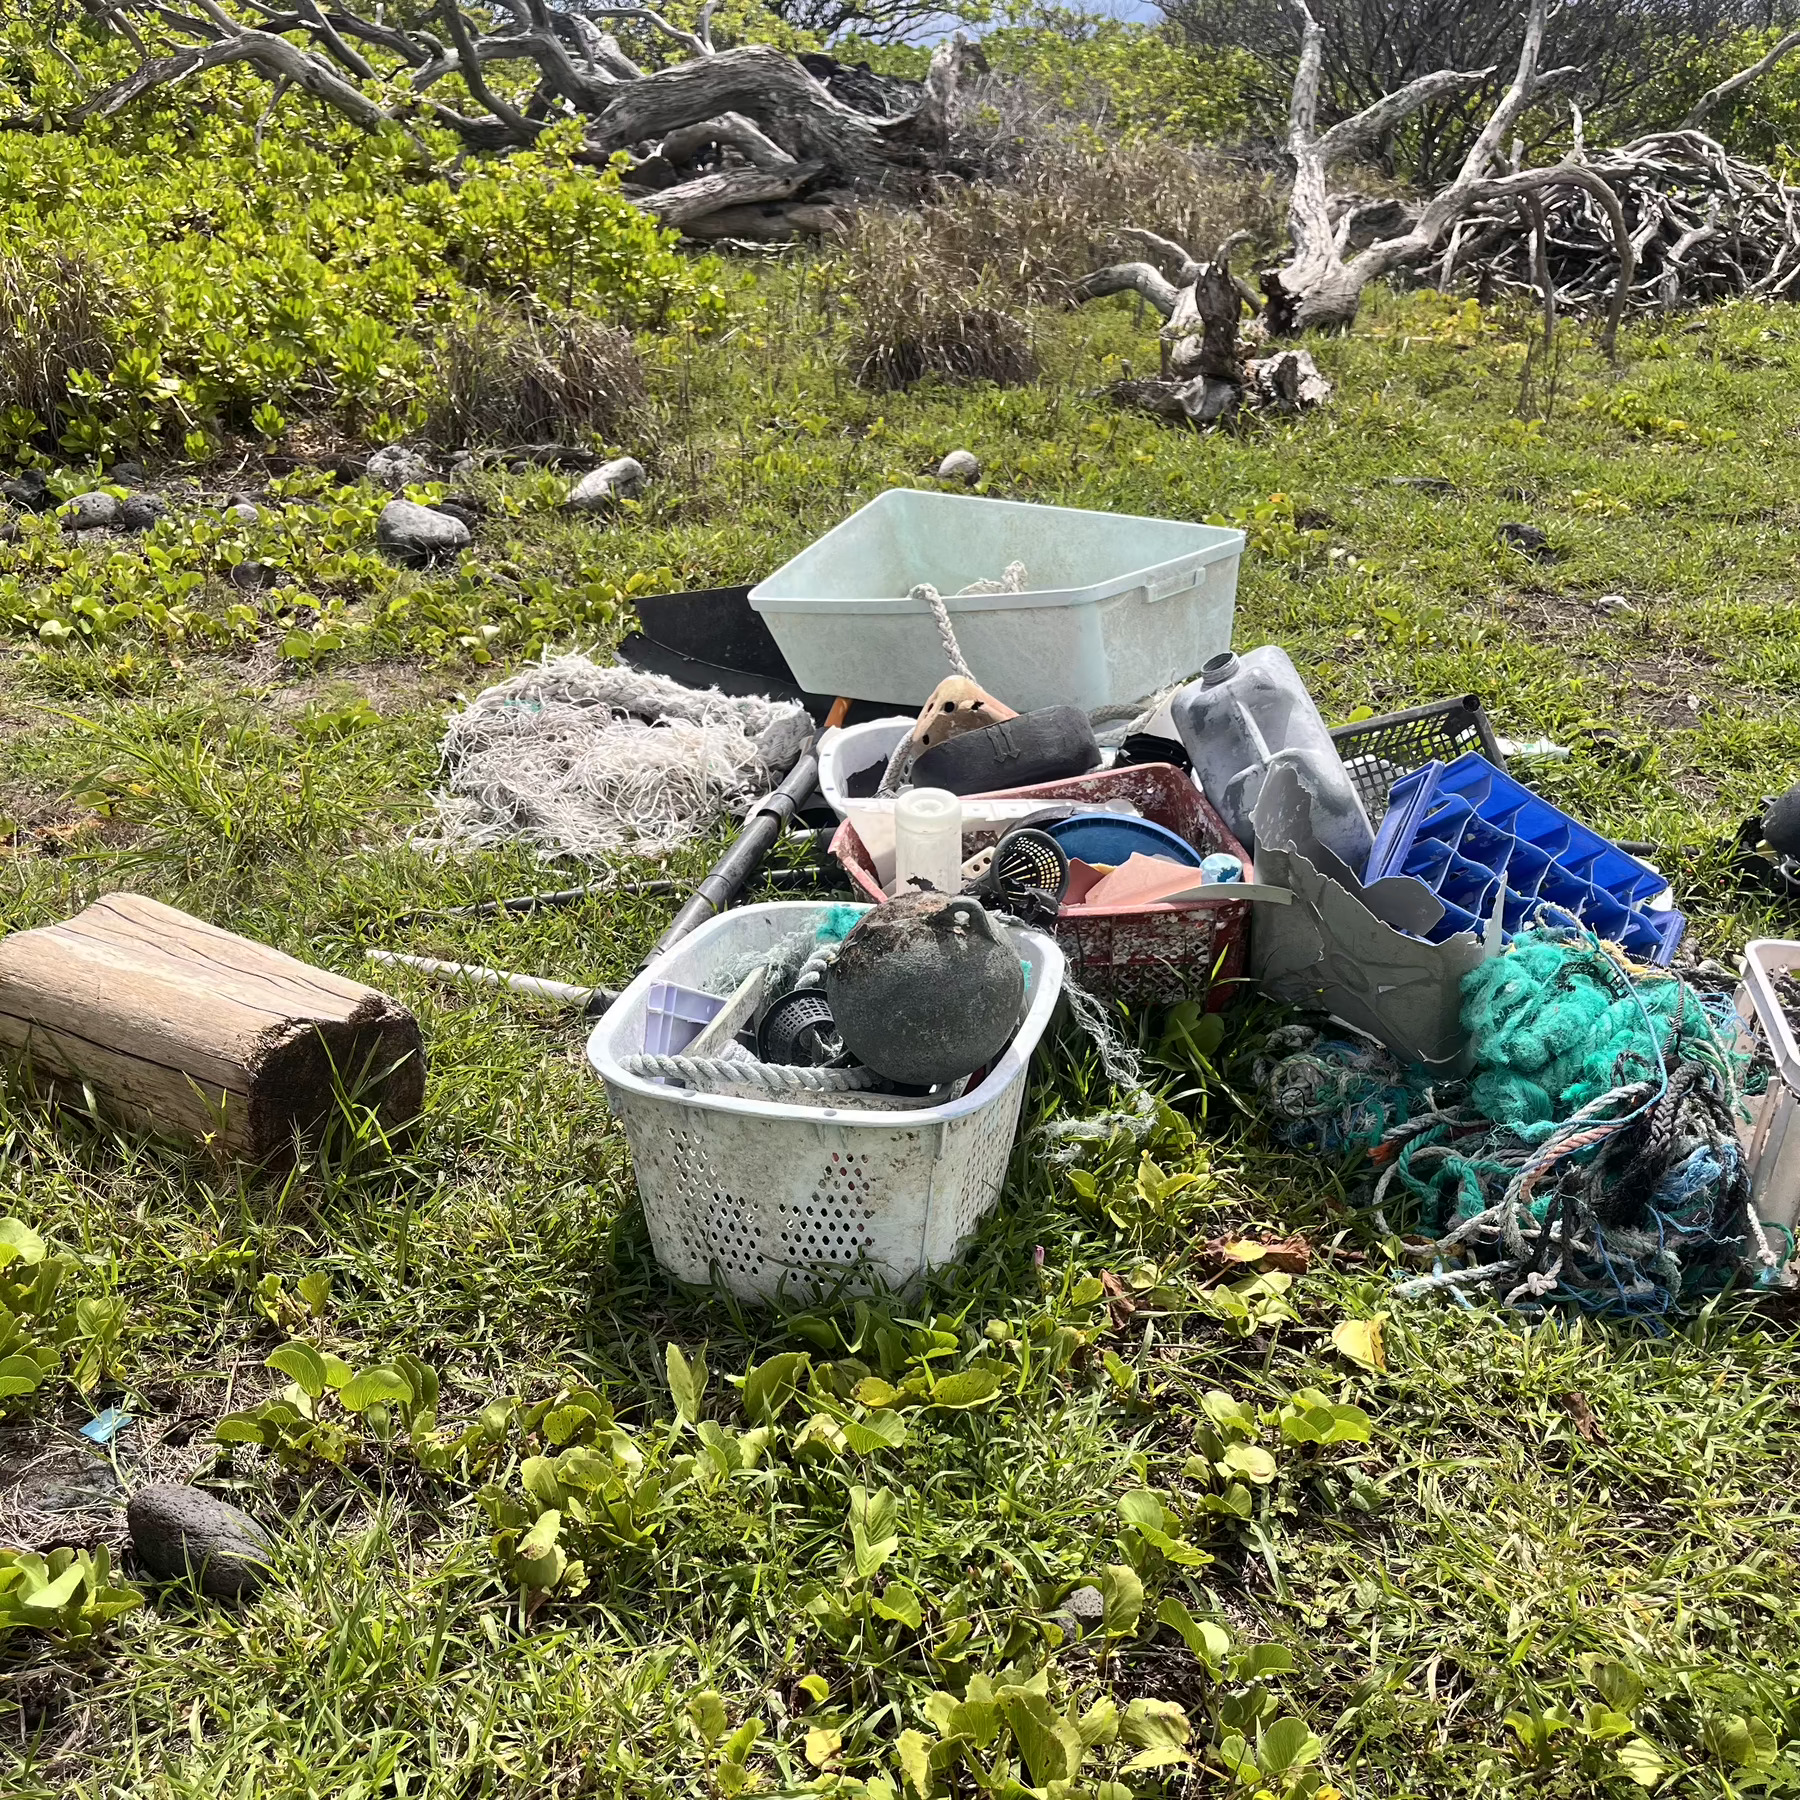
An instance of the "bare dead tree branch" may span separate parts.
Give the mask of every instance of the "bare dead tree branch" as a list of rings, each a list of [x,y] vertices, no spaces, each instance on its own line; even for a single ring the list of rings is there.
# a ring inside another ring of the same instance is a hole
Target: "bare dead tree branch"
[[[1720,104],[1771,70],[1795,48],[1800,45],[1800,29],[1780,38],[1759,61],[1724,80],[1701,96],[1682,123],[1682,129],[1697,129]]]

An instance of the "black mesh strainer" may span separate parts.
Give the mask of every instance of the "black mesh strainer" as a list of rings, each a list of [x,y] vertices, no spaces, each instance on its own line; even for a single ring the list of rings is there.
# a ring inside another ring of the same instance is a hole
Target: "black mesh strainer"
[[[851,1060],[841,1041],[826,996],[821,988],[795,989],[773,1003],[764,1016],[758,1031],[758,1052],[763,1062],[800,1067],[841,1067]]]
[[[968,891],[993,907],[1031,923],[1054,919],[1069,883],[1069,860],[1061,845],[1046,832],[1032,827],[1018,827],[1001,839],[986,869]]]

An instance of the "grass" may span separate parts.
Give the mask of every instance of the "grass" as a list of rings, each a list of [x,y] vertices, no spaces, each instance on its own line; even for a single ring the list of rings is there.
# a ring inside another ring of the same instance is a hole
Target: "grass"
[[[89,1649],[15,1636],[0,1662],[0,1788],[25,1797],[682,1795],[903,1781],[902,1733],[941,1741],[930,1696],[985,1676],[1004,1692],[987,1747],[939,1776],[959,1796],[1051,1771],[1047,1710],[1125,1729],[1088,1749],[1074,1793],[1132,1792],[1289,1791],[1278,1717],[1318,1736],[1313,1776],[1350,1795],[1567,1794],[1790,1792],[1800,1786],[1792,1314],[1730,1296],[1661,1338],[1390,1300],[1390,1265],[1327,1167],[1272,1150],[1209,1083],[1163,1123],[1148,1172],[1116,1145],[1074,1181],[1027,1152],[964,1265],[841,1334],[679,1289],[652,1260],[625,1153],[566,1019],[391,973],[430,1045],[428,1116],[412,1146],[383,1148],[365,1127],[287,1177],[258,1177],[7,1094],[0,1116],[0,1204],[81,1260],[80,1291],[129,1303],[113,1384],[140,1419],[117,1447],[124,1472],[215,1470],[212,1423],[279,1386],[263,1359],[287,1337],[314,1339],[359,1366],[409,1353],[437,1369],[445,1428],[584,1384],[602,1391],[668,1494],[641,1505],[655,1549],[592,1549],[589,1592],[531,1603],[503,1578],[489,1483],[517,1501],[529,1413],[441,1473],[369,1441],[340,1469],[296,1469],[240,1448],[222,1478],[282,1532],[277,1583],[241,1614],[166,1593]],[[1109,409],[1098,390],[1156,344],[1129,302],[1031,316],[1042,375],[1027,387],[862,392],[844,373],[851,312],[826,265],[744,276],[718,342],[648,346],[657,416],[649,497],[617,523],[561,516],[548,476],[479,476],[489,524],[467,571],[425,578],[354,565],[338,611],[340,648],[289,643],[297,613],[258,615],[235,643],[124,621],[102,645],[17,639],[0,670],[0,781],[14,827],[4,922],[30,926],[125,882],[351,974],[373,943],[618,984],[668,919],[669,901],[620,897],[529,920],[392,925],[400,913],[539,885],[545,873],[518,854],[445,861],[414,849],[445,709],[540,641],[610,643],[634,591],[753,579],[874,493],[972,448],[992,494],[1246,525],[1238,641],[1285,643],[1333,717],[1476,690],[1509,736],[1552,736],[1573,753],[1532,778],[1605,831],[1656,840],[1705,954],[1784,927],[1728,888],[1721,852],[1742,814],[1795,777],[1796,623],[1790,540],[1800,482],[1800,328],[1784,310],[1742,306],[1628,331],[1616,371],[1569,336],[1552,416],[1523,392],[1524,326],[1427,295],[1373,299],[1355,335],[1314,346],[1338,398],[1313,418],[1202,438]],[[695,1414],[735,1442],[750,1422],[726,1376],[804,1350],[827,1396],[864,1371],[1000,1369],[1002,1390],[985,1409],[912,1408],[903,1446],[810,1460],[797,1440],[815,1399],[789,1405],[757,1467],[726,1472],[676,1405],[667,1344],[715,1371]],[[1313,1239],[1314,1267],[1240,1335],[1198,1246],[1259,1228]],[[1204,1426],[1215,1390],[1261,1412],[1246,1429],[1273,1464],[1238,1517]],[[1130,1587],[1147,1590],[1135,1630],[1062,1644],[1052,1618],[1073,1583],[1103,1580],[1123,1621]],[[1308,1447],[1279,1422],[1303,1389],[1367,1411],[1370,1441]],[[1092,1099],[1092,1060],[1069,1040],[1036,1073],[1030,1117]],[[894,1495],[893,1549],[862,1575],[851,1525],[856,1491]],[[1166,1716],[1136,1701],[1180,1704],[1196,1761],[1126,1770]],[[1117,1509],[1147,1487],[1176,1515],[1173,1557]],[[1385,1371],[1345,1357],[1334,1328],[1385,1314]],[[1231,1634],[1219,1659],[1156,1616],[1167,1599]],[[1559,559],[1533,564],[1495,541],[1509,519],[1543,526]],[[175,538],[206,575],[195,606],[225,602],[210,544]],[[1102,1269],[1136,1285],[1130,1317],[1095,1292]],[[240,547],[292,546],[307,527],[271,520]],[[1261,1677],[1230,1659],[1258,1643],[1284,1648]],[[68,1390],[37,1414],[79,1424],[88,1408]],[[729,1734],[753,1718],[763,1729],[733,1773]],[[1243,1015],[1226,1051],[1248,1057],[1260,1026]],[[872,1609],[918,1596],[919,1629]],[[303,561],[299,588],[323,594],[332,571]],[[331,1278],[317,1313],[298,1284]],[[697,874],[715,845],[670,861]]]

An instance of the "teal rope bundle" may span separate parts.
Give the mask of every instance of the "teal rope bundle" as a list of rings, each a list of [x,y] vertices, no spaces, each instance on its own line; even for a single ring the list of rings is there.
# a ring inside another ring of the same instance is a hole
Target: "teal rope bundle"
[[[1307,1033],[1278,1037],[1256,1075],[1280,1141],[1328,1152],[1367,1151],[1377,1220],[1387,1230],[1384,1207],[1404,1195],[1431,1241],[1418,1247],[1433,1272],[1400,1284],[1402,1295],[1490,1285],[1511,1304],[1538,1311],[1550,1304],[1652,1320],[1729,1284],[1749,1258],[1765,1284],[1779,1280],[1792,1240],[1756,1220],[1737,1133],[1744,1057],[1728,1044],[1707,1000],[1670,973],[1631,968],[1585,933],[1543,929],[1521,933],[1510,949],[1464,978],[1463,1012],[1475,1068],[1467,1083],[1429,1085],[1423,1071],[1403,1069],[1380,1049]]]

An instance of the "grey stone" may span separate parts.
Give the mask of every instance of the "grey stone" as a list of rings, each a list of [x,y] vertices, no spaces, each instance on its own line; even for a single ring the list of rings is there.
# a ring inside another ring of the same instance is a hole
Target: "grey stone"
[[[1527,523],[1505,522],[1496,528],[1496,540],[1501,546],[1515,550],[1533,560],[1542,561],[1554,560],[1557,554],[1543,530]]]
[[[965,449],[957,449],[948,453],[942,460],[937,470],[937,478],[945,480],[960,480],[973,486],[981,478],[982,466],[978,458],[971,452]]]
[[[148,473],[142,464],[135,461],[128,460],[116,463],[107,470],[107,479],[116,485],[128,487],[139,485],[148,480]]]
[[[115,525],[118,521],[121,504],[116,497],[103,491],[97,490],[72,497],[62,508],[62,522],[64,531],[82,531]]]
[[[155,1484],[139,1489],[128,1502],[127,1516],[136,1557],[151,1578],[161,1581],[184,1580],[191,1570],[203,1593],[214,1599],[235,1600],[255,1593],[268,1579],[267,1559],[272,1546],[269,1536],[248,1514],[219,1497],[199,1489],[176,1484]]]
[[[394,445],[378,449],[370,457],[366,466],[366,475],[370,481],[395,488],[427,481],[433,477],[431,467],[419,454],[402,446]]]
[[[565,503],[570,510],[595,512],[609,508],[618,502],[638,499],[643,492],[647,481],[646,471],[635,458],[623,457],[612,460],[586,475],[572,488]]]
[[[402,560],[414,563],[426,563],[451,554],[469,545],[472,540],[469,528],[461,521],[435,509],[396,499],[387,504],[378,520],[377,541],[381,547]]]
[[[228,573],[228,578],[232,585],[243,591],[252,592],[259,591],[272,583],[273,571],[261,561],[248,560],[233,566]]]
[[[58,504],[49,490],[47,479],[42,471],[33,469],[0,483],[0,497],[15,506],[27,511],[43,511],[52,509]]]
[[[1062,1628],[1066,1638],[1079,1637],[1099,1628],[1103,1621],[1105,1608],[1104,1595],[1100,1589],[1091,1585],[1083,1585],[1073,1590],[1049,1617]]]
[[[462,523],[473,534],[479,523],[479,515],[474,509],[458,500],[448,498],[434,504],[430,509]]]
[[[116,523],[123,529],[135,532],[148,531],[163,515],[166,508],[159,498],[149,495],[133,495],[121,504]]]
[[[456,458],[451,464],[448,471],[449,478],[456,481],[465,481],[478,473],[480,468],[479,460],[473,454],[465,454]]]
[[[246,500],[237,500],[229,503],[222,509],[226,517],[244,526],[253,526],[261,522],[262,515],[261,508]]]

